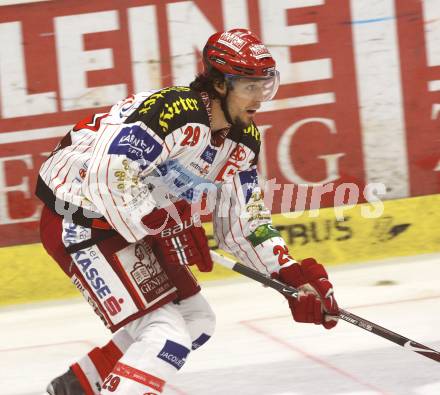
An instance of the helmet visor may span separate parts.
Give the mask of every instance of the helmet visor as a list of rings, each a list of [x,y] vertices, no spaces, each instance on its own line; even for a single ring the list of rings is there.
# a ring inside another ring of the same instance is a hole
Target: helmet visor
[[[225,74],[225,79],[228,85],[237,96],[247,99],[252,99],[258,101],[268,101],[272,99],[277,92],[280,82],[280,75],[277,70],[273,70],[268,76],[262,77],[245,77],[237,75]]]

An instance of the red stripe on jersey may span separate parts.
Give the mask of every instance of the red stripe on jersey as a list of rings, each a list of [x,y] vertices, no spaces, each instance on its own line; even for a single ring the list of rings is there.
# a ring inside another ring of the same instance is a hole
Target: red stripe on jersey
[[[165,139],[161,141],[163,141],[163,147],[164,145],[167,150],[168,152],[168,155],[171,151],[167,144]]]
[[[231,219],[231,211],[234,205],[230,204],[229,207],[228,215],[229,219],[229,224],[230,228],[229,230],[231,234],[232,238],[235,243],[243,253],[247,256],[248,260],[254,266],[255,270],[256,268],[253,264],[247,252],[242,248],[241,244],[236,241],[232,227],[233,227]],[[238,195],[236,190],[236,195],[238,200]],[[235,188],[235,183],[233,183],[233,184]],[[246,241],[247,242],[246,238],[244,238]]]
[[[162,392],[165,384],[165,381],[157,377],[132,367],[124,364],[120,362],[118,362],[113,369],[113,373],[122,377],[132,380],[161,392]]]
[[[78,379],[80,383],[85,395],[94,395],[95,393],[90,384],[86,376],[77,362],[70,367],[73,372]]]
[[[113,366],[106,358],[103,358],[102,353],[100,348],[96,347],[95,348],[91,350],[88,354],[89,358],[92,360],[93,364],[97,371],[101,379],[104,380],[112,370]]]
[[[176,144],[176,140],[174,135],[174,131],[172,134],[171,132],[171,137],[173,138],[174,144],[175,146]],[[178,129],[181,130],[181,129],[182,128]],[[180,133],[183,134],[183,132]]]
[[[66,177],[70,174],[72,168],[75,162],[73,162],[67,172]],[[80,153],[82,154],[86,153],[88,151],[93,148],[90,146],[88,147],[82,152]],[[69,193],[71,192],[73,186],[73,182],[71,182],[70,185],[69,190],[66,192]]]
[[[99,179],[100,169],[102,162],[103,161],[99,161],[98,166],[96,173],[96,177],[97,191],[99,193],[99,197],[102,203],[105,200],[101,197],[103,196],[101,192],[100,187],[101,184]],[[105,212],[101,213],[103,214],[114,229],[117,229],[112,221],[108,211],[105,204],[102,204],[103,207]],[[103,135],[108,126],[107,124],[106,126],[101,134],[101,136]],[[90,188],[90,184],[89,182],[89,186]]]
[[[58,189],[59,188],[65,184],[67,178],[67,174],[66,174],[62,182],[60,183],[54,188],[54,189],[55,194]]]
[[[62,167],[58,170],[57,174],[53,177],[52,177],[51,181],[58,177],[58,176],[61,171],[67,164],[71,158],[73,156],[77,154],[77,152],[78,151],[74,150],[65,156],[61,156],[60,158],[57,162],[53,167],[55,167],[59,164],[64,160],[65,160],[65,162]],[[84,136],[84,137],[80,139],[77,143],[71,145],[75,147],[80,145],[80,143],[87,138],[91,136]]]
[[[58,171],[55,176],[54,176],[50,179],[50,183],[51,182],[58,177],[60,173],[67,164],[71,157],[74,157],[76,154],[77,153],[73,151],[61,157],[59,161],[55,164],[55,167],[64,160],[65,162],[58,170]]]

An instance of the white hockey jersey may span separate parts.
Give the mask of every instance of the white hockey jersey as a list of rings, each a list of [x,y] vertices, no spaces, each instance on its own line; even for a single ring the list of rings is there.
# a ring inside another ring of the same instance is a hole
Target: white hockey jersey
[[[108,113],[95,115],[78,123],[62,140],[40,170],[40,181],[59,200],[104,217],[107,222],[129,242],[135,242],[148,234],[148,229],[140,220],[156,207],[163,207],[178,199],[184,199],[192,203],[200,202],[202,198],[208,196],[208,201],[213,203],[213,216],[214,236],[221,248],[232,253],[242,262],[263,272],[270,273],[278,270],[281,257],[267,250],[274,244],[285,244],[271,225],[270,212],[265,208],[259,186],[256,165],[260,144],[260,135],[254,123],[243,130],[231,129],[221,144],[214,144],[210,124],[210,100],[206,94],[201,94],[186,87],[175,86],[156,91],[142,92],[131,96],[113,106]]]

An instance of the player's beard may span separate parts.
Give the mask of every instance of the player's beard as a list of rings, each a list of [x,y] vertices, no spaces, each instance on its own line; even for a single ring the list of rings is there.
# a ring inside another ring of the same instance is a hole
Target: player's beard
[[[245,123],[238,115],[233,118],[233,126],[239,129],[244,129],[248,127],[249,125],[249,123]]]
[[[231,121],[232,121],[232,127],[237,128],[240,130],[242,130],[248,127],[251,123],[252,122],[247,122],[243,121],[239,115],[232,116],[231,114],[230,107],[231,106],[228,100],[225,104],[227,106],[223,107],[224,113],[226,109],[228,113]]]
[[[246,122],[241,119],[240,115],[236,115],[230,118],[232,118],[232,126],[233,126],[239,129],[244,129],[248,127],[251,123],[252,122]],[[231,113],[230,111],[229,114]]]

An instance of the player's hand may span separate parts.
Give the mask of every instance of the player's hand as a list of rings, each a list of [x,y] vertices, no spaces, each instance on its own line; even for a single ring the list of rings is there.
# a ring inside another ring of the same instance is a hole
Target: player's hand
[[[200,271],[205,272],[211,271],[213,267],[213,262],[210,255],[208,241],[204,229],[201,225],[199,217],[191,215],[191,206],[184,201],[179,201],[171,208],[164,208],[156,210],[143,218],[142,221],[151,231],[151,238],[153,242],[153,250],[156,256],[159,260],[171,265],[196,265]]]
[[[290,308],[295,321],[302,322],[321,324],[327,329],[333,328],[337,323],[339,312],[338,306],[334,296],[333,287],[331,283],[328,279],[328,275],[323,265],[317,263],[315,259],[311,258],[307,258],[300,263],[288,263],[280,268],[279,275],[280,280],[297,288],[300,292],[298,298],[288,298]]]

